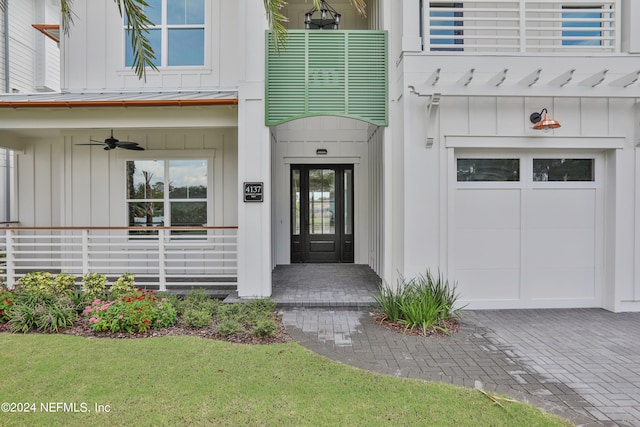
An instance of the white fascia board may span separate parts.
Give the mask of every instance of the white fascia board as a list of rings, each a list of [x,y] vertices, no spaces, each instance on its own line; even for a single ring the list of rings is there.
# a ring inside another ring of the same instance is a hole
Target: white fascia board
[[[233,106],[210,106],[206,107],[142,107],[120,108],[115,107],[99,108],[74,108],[70,109],[62,108],[45,109],[41,108],[9,109],[0,110],[0,120],[5,123],[4,129],[73,129],[96,128],[201,128],[224,127],[237,127],[237,108]]]
[[[622,136],[618,137],[588,136],[573,137],[555,136],[540,132],[540,136],[498,136],[494,135],[480,136],[452,135],[444,135],[446,148],[526,148],[539,149],[543,148],[554,149],[592,149],[596,150],[611,149],[623,149],[626,138]]]

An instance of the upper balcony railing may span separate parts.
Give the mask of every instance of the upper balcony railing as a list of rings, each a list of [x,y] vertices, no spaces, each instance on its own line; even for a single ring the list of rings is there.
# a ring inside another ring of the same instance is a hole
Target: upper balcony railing
[[[561,53],[576,52],[583,53],[590,52],[613,53],[620,52],[620,0],[587,0],[578,2],[547,0],[528,1],[524,0],[514,1],[477,0],[458,2],[433,0],[424,2],[422,17],[423,26],[422,31],[423,47],[425,51],[438,52],[502,52]]]

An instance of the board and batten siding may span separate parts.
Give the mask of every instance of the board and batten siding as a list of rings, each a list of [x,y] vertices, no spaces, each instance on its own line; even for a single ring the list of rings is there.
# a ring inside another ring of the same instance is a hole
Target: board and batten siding
[[[455,255],[453,233],[455,229],[455,154],[457,149],[480,150],[487,156],[513,151],[535,154],[543,151],[550,155],[556,153],[564,159],[572,153],[593,154],[602,158],[603,214],[603,244],[604,264],[602,277],[597,284],[601,287],[602,306],[613,311],[635,310],[640,300],[640,283],[637,279],[640,266],[638,251],[640,243],[640,217],[636,214],[640,201],[640,188],[637,178],[640,161],[636,147],[638,135],[638,108],[633,99],[611,98],[535,97],[449,96],[443,95],[437,117],[431,125],[426,118],[424,100],[409,95],[405,101],[404,144],[403,162],[405,182],[404,217],[404,274],[408,276],[422,272],[427,268],[439,268],[449,274],[452,281]],[[552,118],[561,122],[561,128],[548,132],[534,131],[528,117],[533,112],[538,112],[547,107]],[[428,133],[434,137],[433,147],[426,147],[428,126],[435,126]]]
[[[237,25],[238,5],[235,1],[211,0],[206,1],[207,26],[205,32],[205,66],[175,67],[163,67],[160,72],[147,70],[146,81],[139,79],[131,68],[124,65],[125,39],[123,22],[113,1],[109,0],[93,0],[89,2],[80,2],[74,3],[75,18],[73,32],[61,43],[64,59],[63,88],[70,90],[92,90],[103,89],[122,90],[147,89],[173,89],[226,88],[238,86],[240,54],[237,41],[241,38]]]
[[[56,24],[59,20],[59,6],[52,0],[41,1],[29,0],[11,1],[9,7],[9,49],[8,58],[4,58],[4,44],[0,58],[3,64],[9,60],[9,91],[16,91],[20,92],[57,91],[60,87],[60,52],[57,44],[32,27],[32,24]],[[3,67],[2,74],[4,92],[6,82],[5,67]],[[3,38],[5,33],[3,28]]]
[[[139,141],[146,151],[106,150],[99,146],[76,146],[92,139],[104,139],[108,134],[104,131],[78,131],[54,138],[30,140],[22,154],[17,155],[20,187],[18,198],[20,226],[127,226],[125,164],[128,159],[148,159],[201,158],[210,160],[209,173],[213,173],[213,187],[209,188],[209,201],[212,209],[209,213],[209,225],[237,225],[237,133],[234,128],[202,131],[115,131],[116,136],[123,140]]]

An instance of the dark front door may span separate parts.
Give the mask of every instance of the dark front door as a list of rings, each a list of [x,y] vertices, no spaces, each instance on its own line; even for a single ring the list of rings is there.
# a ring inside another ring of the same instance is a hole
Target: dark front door
[[[353,172],[353,165],[291,165],[291,262],[354,262],[354,257]]]

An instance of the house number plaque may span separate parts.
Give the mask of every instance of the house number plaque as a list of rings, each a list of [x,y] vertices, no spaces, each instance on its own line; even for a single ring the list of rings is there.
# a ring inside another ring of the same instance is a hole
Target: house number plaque
[[[244,182],[244,202],[263,202],[263,182]]]

